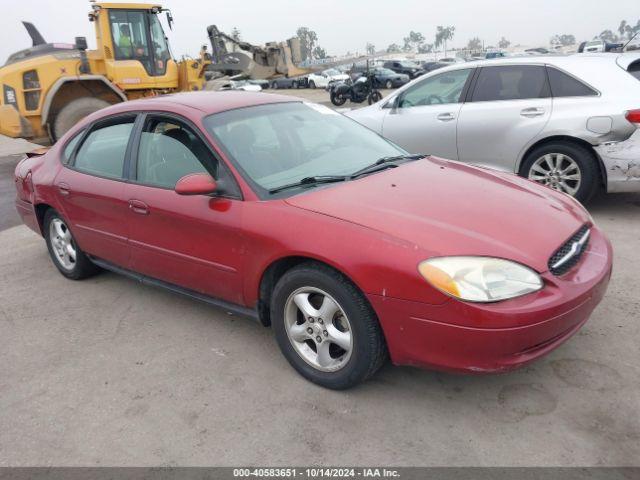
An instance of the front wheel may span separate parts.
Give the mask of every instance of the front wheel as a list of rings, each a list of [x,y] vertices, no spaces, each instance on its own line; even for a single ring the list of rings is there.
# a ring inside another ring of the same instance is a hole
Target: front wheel
[[[393,87],[393,82],[390,80],[389,79],[386,83],[386,89],[392,89]]]
[[[310,80],[308,84],[309,86],[309,88],[314,89],[316,88],[316,85],[314,81],[312,80]]]
[[[278,89],[278,84],[275,82],[274,81],[271,85],[271,89]]]
[[[381,93],[379,91],[375,90],[371,92],[371,93],[368,97],[368,104],[371,105],[379,101],[383,98]]]
[[[71,101],[64,106],[57,114],[53,123],[52,133],[55,141],[59,140],[63,135],[77,123],[89,115],[111,104],[98,98],[90,97],[82,97]]]
[[[334,91],[332,91],[330,95],[330,99],[332,103],[336,106],[340,106],[344,105],[346,101],[345,97],[338,94]]]
[[[55,210],[51,209],[46,212],[43,224],[46,242],[49,253],[55,265],[62,275],[70,279],[79,280],[93,275],[101,269],[91,262],[77,244],[70,230],[66,221]]]
[[[581,145],[561,142],[543,145],[534,149],[524,160],[520,171],[520,175],[554,189],[570,195],[583,203],[587,202],[597,191],[600,180],[596,158],[591,150]]]
[[[282,352],[291,365],[305,378],[326,388],[343,389],[349,388],[369,378],[381,367],[387,357],[386,345],[377,317],[364,296],[352,283],[341,274],[322,264],[308,263],[294,268],[286,273],[279,281],[274,290],[271,302],[271,318],[277,341]]]

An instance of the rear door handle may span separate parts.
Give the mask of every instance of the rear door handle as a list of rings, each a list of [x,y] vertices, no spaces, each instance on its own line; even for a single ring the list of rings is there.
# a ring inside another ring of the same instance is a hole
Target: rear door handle
[[[132,199],[133,200],[129,200],[129,207],[131,211],[137,214],[144,215],[145,215],[149,214],[149,210],[148,205],[143,202],[138,200]]]
[[[60,194],[66,196],[70,194],[70,188],[68,184],[62,182],[58,184],[58,190]]]
[[[444,122],[453,120],[456,118],[454,114],[449,112],[447,113],[442,113],[437,116],[437,119]]]
[[[529,118],[533,118],[541,116],[545,114],[545,110],[544,108],[536,107],[531,107],[533,108],[528,108],[524,109],[520,112],[521,116]]]

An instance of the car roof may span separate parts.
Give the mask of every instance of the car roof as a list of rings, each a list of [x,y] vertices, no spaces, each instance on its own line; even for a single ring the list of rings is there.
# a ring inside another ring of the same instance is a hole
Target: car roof
[[[99,111],[110,114],[121,112],[134,111],[173,110],[181,106],[200,111],[207,115],[252,106],[288,102],[300,102],[304,100],[296,97],[259,92],[235,91],[200,91],[196,92],[185,92],[129,101],[117,104]]]

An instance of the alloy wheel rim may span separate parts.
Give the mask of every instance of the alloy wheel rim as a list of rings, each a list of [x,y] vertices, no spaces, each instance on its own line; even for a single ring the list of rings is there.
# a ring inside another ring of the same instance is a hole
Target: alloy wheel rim
[[[58,218],[54,218],[50,224],[49,231],[51,244],[56,258],[59,264],[66,270],[72,271],[76,264],[76,257],[77,255],[75,243],[70,231],[64,222]]]
[[[533,164],[528,174],[528,178],[556,190],[575,196],[581,186],[582,178],[581,172],[577,162],[567,155],[559,153],[549,153],[537,159]]]
[[[337,301],[327,293],[320,289],[313,287],[303,287],[296,290],[289,296],[285,305],[285,327],[289,341],[299,356],[308,364],[318,370],[326,372],[335,372],[344,367],[350,359],[353,349],[353,335],[350,323],[344,311]]]

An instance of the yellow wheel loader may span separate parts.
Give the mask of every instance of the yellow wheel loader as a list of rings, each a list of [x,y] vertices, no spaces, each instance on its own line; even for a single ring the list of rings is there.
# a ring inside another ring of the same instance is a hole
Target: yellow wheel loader
[[[0,67],[0,134],[43,141],[56,141],[81,118],[108,105],[132,99],[181,91],[203,90],[205,83],[205,71],[212,63],[206,45],[202,46],[198,59],[184,58],[178,61],[173,58],[159,18],[164,11],[170,29],[173,21],[170,11],[157,4],[127,3],[91,3],[89,20],[95,24],[97,50],[88,50],[85,37],[76,37],[75,44],[47,43],[32,24],[23,22],[32,40],[33,47],[12,54],[4,66]],[[236,73],[255,78],[266,78],[288,74],[289,70],[301,73],[291,62],[299,62],[299,41],[295,39],[279,43],[269,43],[265,49],[241,42],[233,48],[233,55],[228,55],[225,45],[231,38],[211,25],[207,33],[218,58]]]

